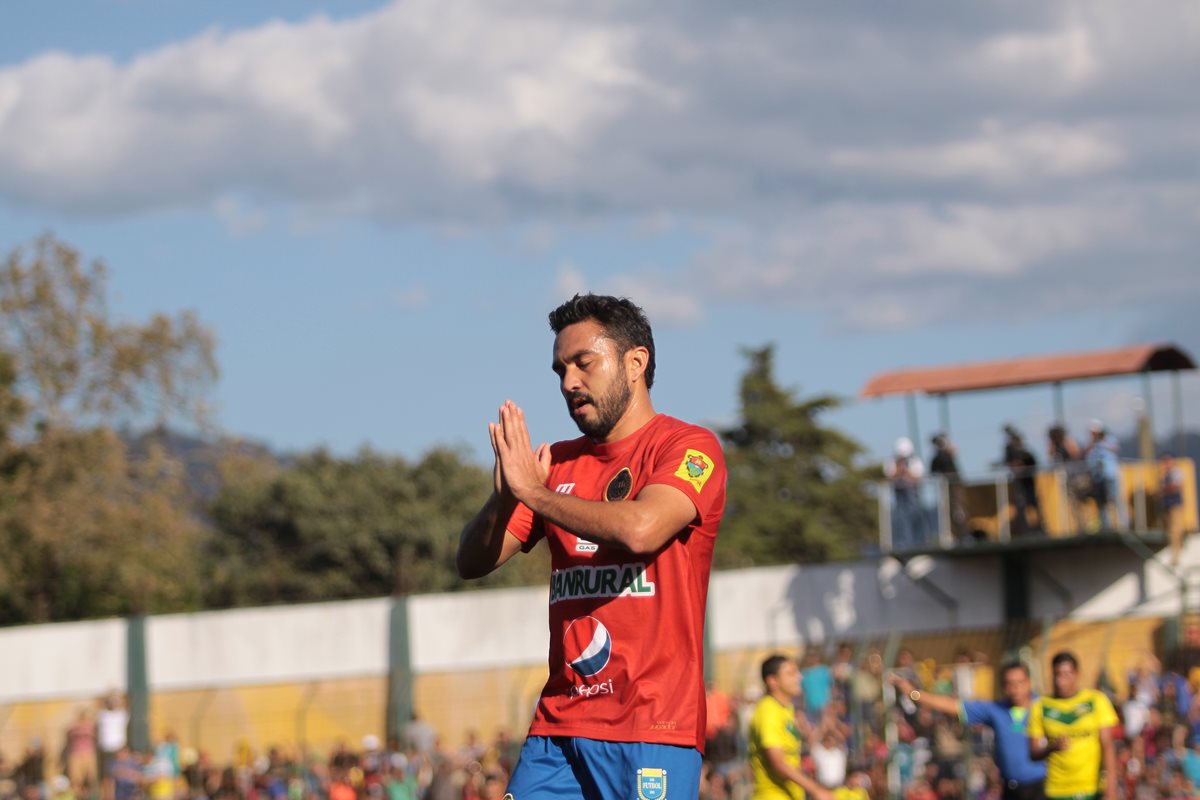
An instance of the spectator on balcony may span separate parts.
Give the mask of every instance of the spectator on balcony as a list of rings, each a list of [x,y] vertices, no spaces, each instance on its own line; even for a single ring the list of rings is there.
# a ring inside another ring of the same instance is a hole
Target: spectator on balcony
[[[930,439],[935,451],[930,466],[931,473],[945,479],[947,486],[948,514],[952,533],[957,540],[963,540],[968,533],[965,506],[964,491],[956,459],[956,447],[945,433],[937,433]]]
[[[1005,426],[1003,430],[1006,438],[1003,457],[1004,463],[1011,471],[1012,479],[1012,501],[1014,510],[1012,534],[1019,536],[1041,530],[1042,520],[1036,489],[1036,479],[1037,461],[1024,442],[1022,435],[1011,424]]]
[[[1128,516],[1121,490],[1118,440],[1107,431],[1103,423],[1097,419],[1093,419],[1089,425],[1091,440],[1085,451],[1085,458],[1093,484],[1093,494],[1100,516],[1101,530],[1126,530],[1128,526]],[[1115,520],[1110,515],[1110,504],[1116,508]]]
[[[894,502],[892,513],[892,544],[894,549],[912,549],[924,545],[926,537],[926,526],[924,512],[920,500],[920,483],[925,474],[924,465],[915,453],[912,441],[906,437],[900,437],[895,441],[893,458],[885,464],[885,473],[891,483]]]
[[[1175,462],[1172,453],[1164,453],[1161,466],[1160,496],[1165,529],[1167,533],[1172,567],[1178,567],[1184,538],[1183,477],[1182,471]]]
[[[1073,532],[1078,532],[1082,517],[1081,508],[1092,492],[1092,484],[1084,458],[1083,451],[1067,431],[1062,422],[1055,422],[1047,431],[1048,446],[1047,452],[1050,462],[1063,473],[1066,493],[1071,515],[1068,524],[1068,529]]]

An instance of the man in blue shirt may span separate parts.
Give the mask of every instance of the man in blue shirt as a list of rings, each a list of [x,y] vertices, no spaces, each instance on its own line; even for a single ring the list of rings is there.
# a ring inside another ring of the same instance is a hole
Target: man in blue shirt
[[[816,725],[820,722],[824,709],[831,699],[833,686],[833,676],[830,667],[824,664],[820,652],[814,648],[810,648],[806,651],[802,672],[801,685],[803,696],[804,709],[809,722]]]
[[[1200,787],[1200,737],[1193,737],[1191,740],[1191,747],[1186,751],[1181,765],[1185,776],[1194,787]]]
[[[1092,439],[1085,449],[1085,459],[1093,484],[1093,492],[1100,516],[1102,530],[1128,530],[1128,513],[1121,489],[1119,451],[1119,441],[1108,432],[1100,420],[1092,420],[1088,426]],[[1115,520],[1109,515],[1110,504],[1117,511]]]
[[[995,733],[994,758],[1005,784],[1003,795],[1004,800],[1044,800],[1045,763],[1030,759],[1027,735],[1028,712],[1034,700],[1028,667],[1018,662],[1008,662],[1001,670],[1004,699],[999,701],[962,701],[950,696],[918,691],[906,677],[894,674],[888,680],[915,703],[943,713],[957,715],[965,724],[990,726]]]

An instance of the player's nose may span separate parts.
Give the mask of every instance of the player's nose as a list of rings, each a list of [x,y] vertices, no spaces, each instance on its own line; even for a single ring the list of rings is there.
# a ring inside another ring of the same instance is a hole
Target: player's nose
[[[560,388],[564,394],[569,394],[576,391],[582,387],[579,371],[567,367],[560,380]]]

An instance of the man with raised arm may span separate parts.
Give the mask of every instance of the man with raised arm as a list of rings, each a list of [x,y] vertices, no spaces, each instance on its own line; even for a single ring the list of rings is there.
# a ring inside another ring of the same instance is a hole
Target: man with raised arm
[[[959,717],[966,725],[987,725],[994,730],[994,758],[1005,785],[1002,797],[1006,800],[1043,800],[1046,765],[1030,757],[1027,734],[1030,709],[1034,701],[1028,666],[1014,660],[1000,668],[1004,699],[997,701],[962,701],[954,697],[919,690],[903,676],[892,674],[888,680],[912,702],[942,713]]]

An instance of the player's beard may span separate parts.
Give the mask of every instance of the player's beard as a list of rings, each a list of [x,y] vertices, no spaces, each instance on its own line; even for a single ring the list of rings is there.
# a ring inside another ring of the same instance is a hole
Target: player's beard
[[[590,419],[583,416],[571,415],[582,434],[601,441],[605,439],[620,421],[628,408],[632,398],[632,388],[628,381],[617,379],[603,394],[587,397],[593,405],[596,414]]]

